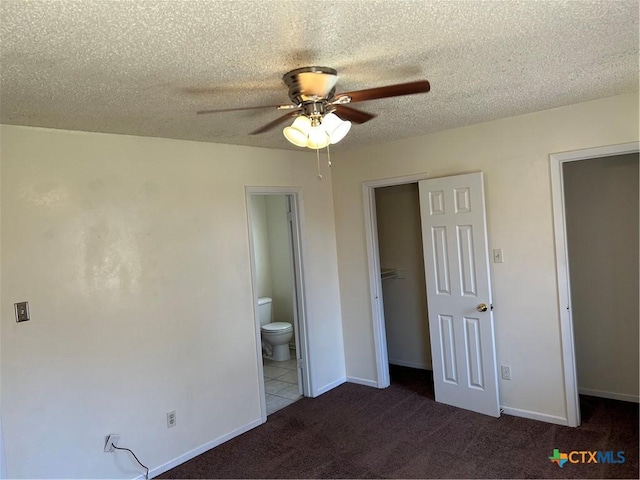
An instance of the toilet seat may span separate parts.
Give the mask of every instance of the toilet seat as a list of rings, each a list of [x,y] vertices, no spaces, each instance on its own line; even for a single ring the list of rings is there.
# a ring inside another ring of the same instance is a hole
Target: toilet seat
[[[268,333],[285,333],[291,331],[293,328],[291,324],[286,322],[274,322],[261,326],[261,331]]]

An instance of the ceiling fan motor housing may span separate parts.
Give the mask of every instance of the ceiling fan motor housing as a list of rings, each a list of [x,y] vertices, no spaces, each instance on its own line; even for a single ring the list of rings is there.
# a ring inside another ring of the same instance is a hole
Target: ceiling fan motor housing
[[[303,105],[311,103],[317,103],[324,104],[335,95],[335,86],[337,82],[337,70],[328,67],[312,66],[298,69],[288,72],[282,77],[289,90],[288,95],[292,102],[297,105]]]

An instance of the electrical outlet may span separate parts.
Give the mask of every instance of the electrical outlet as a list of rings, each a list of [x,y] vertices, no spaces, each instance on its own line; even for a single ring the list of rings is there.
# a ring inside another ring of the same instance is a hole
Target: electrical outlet
[[[110,434],[106,436],[106,440],[104,450],[105,453],[110,453],[114,452],[114,445],[117,446],[117,442],[119,441],[120,435],[118,434]]]
[[[167,428],[170,428],[176,425],[176,412],[174,411],[172,411],[167,413]]]
[[[502,379],[507,380],[511,380],[511,371],[510,366],[501,365],[501,375]]]

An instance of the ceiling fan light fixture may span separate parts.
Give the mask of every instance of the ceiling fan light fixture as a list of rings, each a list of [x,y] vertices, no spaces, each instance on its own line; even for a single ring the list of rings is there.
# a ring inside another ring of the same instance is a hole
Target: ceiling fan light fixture
[[[303,115],[299,115],[294,121],[292,125],[284,128],[283,133],[286,139],[293,144],[299,147],[307,147],[308,138],[311,127],[311,120],[307,117]]]
[[[305,115],[299,115],[290,126],[283,128],[283,134],[288,141],[299,147],[307,147],[313,149],[319,149],[324,148],[330,144],[335,144],[342,140],[350,130],[352,124],[348,121],[341,120],[335,113],[330,113],[321,118],[312,119]]]
[[[322,121],[322,125],[329,136],[331,145],[337,143],[345,137],[349,131],[352,125],[350,121],[345,121],[341,120],[338,116],[333,113],[329,113],[324,117]]]

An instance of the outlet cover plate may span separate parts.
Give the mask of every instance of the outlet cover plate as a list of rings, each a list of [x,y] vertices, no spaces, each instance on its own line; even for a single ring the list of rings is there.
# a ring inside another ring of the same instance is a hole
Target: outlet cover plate
[[[120,435],[118,434],[110,434],[106,436],[106,440],[104,450],[105,453],[110,453],[114,452],[115,449],[113,448],[114,444],[116,447],[120,437]]]
[[[176,412],[175,410],[173,411],[167,412],[167,428],[170,428],[175,426],[176,424]]]

